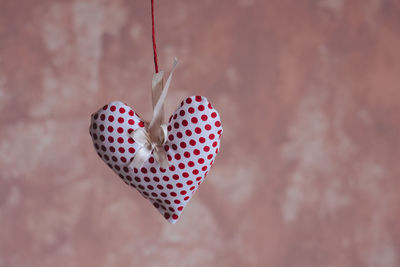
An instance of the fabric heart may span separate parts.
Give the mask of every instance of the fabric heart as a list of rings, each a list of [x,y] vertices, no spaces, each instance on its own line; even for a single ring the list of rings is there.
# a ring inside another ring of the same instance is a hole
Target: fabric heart
[[[128,106],[118,101],[106,105],[91,116],[91,124],[89,130],[95,148],[98,154],[109,167],[127,184],[135,188],[156,207],[161,214],[171,223],[176,223],[182,211],[198,187],[202,183],[214,161],[219,149],[222,130],[219,114],[212,106],[205,97],[193,96],[184,100],[170,118],[168,124],[168,139],[164,146],[168,157],[169,169],[162,169],[152,155],[140,169],[134,168],[129,168],[129,164],[133,159],[140,146],[131,138],[130,134],[139,127],[145,127],[144,121]]]

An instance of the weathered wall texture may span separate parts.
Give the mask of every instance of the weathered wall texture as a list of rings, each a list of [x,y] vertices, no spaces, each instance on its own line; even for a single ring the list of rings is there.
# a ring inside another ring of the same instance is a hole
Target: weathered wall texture
[[[318,0],[295,1],[283,0],[156,1],[156,24],[161,69],[169,70],[174,55],[180,59],[168,97],[167,111],[171,113],[185,96],[205,94],[220,112],[224,127],[221,151],[208,177],[185,210],[178,224],[169,225],[147,201],[125,184],[96,156],[88,133],[89,115],[101,106],[113,100],[123,100],[146,118],[151,116],[150,82],[153,72],[150,28],[149,1],[113,0],[103,1],[0,0],[0,267],[49,266],[165,266],[394,267],[400,266],[400,46],[400,2],[396,0]]]

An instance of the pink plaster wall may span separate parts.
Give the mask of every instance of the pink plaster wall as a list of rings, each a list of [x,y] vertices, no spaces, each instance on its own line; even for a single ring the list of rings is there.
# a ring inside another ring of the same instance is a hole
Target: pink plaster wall
[[[90,114],[111,100],[123,100],[148,119],[151,115],[150,83],[153,72],[150,28],[149,1],[107,0],[0,0],[0,267],[51,266],[260,266],[283,267],[400,267],[400,19],[400,2],[396,0],[250,0],[156,1],[156,22],[160,67],[169,71],[174,55],[180,59],[167,100],[167,111],[171,113],[185,96],[205,95],[220,112],[224,127],[222,146],[215,165],[176,225],[169,225],[150,204],[136,192],[121,182],[94,152],[88,132]]]

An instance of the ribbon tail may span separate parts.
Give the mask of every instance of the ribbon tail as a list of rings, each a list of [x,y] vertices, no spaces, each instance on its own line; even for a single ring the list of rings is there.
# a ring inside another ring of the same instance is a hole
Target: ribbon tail
[[[152,152],[152,150],[148,148],[150,147],[144,146],[137,151],[135,156],[132,161],[129,165],[130,168],[136,168],[138,169],[142,167],[144,163],[150,156]]]
[[[153,113],[153,117],[151,121],[149,126],[149,130],[152,131],[152,128],[156,126],[160,126],[162,122],[163,110],[162,108],[170,85],[173,74],[178,62],[176,58],[175,57],[173,66],[168,78],[155,106],[154,105]]]
[[[167,169],[169,166],[168,158],[167,157],[167,153],[163,147],[157,147],[154,152],[155,152],[154,155],[155,158],[162,168]]]

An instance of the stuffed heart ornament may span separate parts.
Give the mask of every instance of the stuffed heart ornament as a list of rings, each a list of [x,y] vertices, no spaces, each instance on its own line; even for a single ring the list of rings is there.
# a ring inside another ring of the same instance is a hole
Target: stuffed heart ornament
[[[89,131],[96,151],[99,156],[125,183],[137,189],[143,197],[149,200],[170,223],[175,223],[194,193],[205,178],[214,161],[219,149],[222,130],[219,114],[208,101],[205,97],[193,96],[184,100],[176,111],[172,114],[165,128],[165,139],[162,143],[162,150],[166,157],[167,167],[163,168],[155,155],[155,150],[148,150],[150,154],[140,163],[140,167],[131,167],[136,156],[144,150],[146,145],[133,138],[133,134],[145,130],[150,124],[142,120],[133,109],[121,102],[116,101],[104,106],[91,116],[91,123]],[[159,92],[157,98],[161,97]]]

